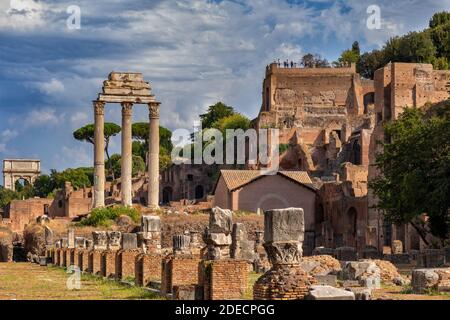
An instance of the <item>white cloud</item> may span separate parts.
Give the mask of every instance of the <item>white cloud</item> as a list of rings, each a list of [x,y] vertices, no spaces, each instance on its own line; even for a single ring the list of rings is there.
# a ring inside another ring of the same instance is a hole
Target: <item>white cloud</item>
[[[86,124],[89,118],[87,114],[83,112],[77,112],[70,116],[70,122],[74,125],[78,126],[79,125]]]
[[[60,81],[54,78],[53,78],[48,82],[38,83],[37,85],[40,91],[48,95],[50,95],[56,93],[60,93],[64,91],[65,89],[64,84]]]
[[[44,13],[45,11],[45,4],[40,1],[30,0],[2,0],[0,7],[0,29],[30,30],[37,27],[45,25]]]
[[[4,142],[6,142],[14,138],[18,135],[18,132],[15,130],[6,129],[0,133],[0,140]]]
[[[65,145],[60,149],[60,152],[54,154],[53,159],[53,167],[58,168],[61,170],[70,167],[74,168],[75,167],[92,166],[92,150],[87,147],[87,145],[83,145],[72,147]]]
[[[41,109],[36,109],[31,111],[23,118],[18,119],[17,117],[13,118],[10,122],[17,123],[19,120],[23,125],[23,129],[58,125],[63,123],[64,117],[65,119],[65,114],[58,114],[56,110],[52,108],[45,108]]]

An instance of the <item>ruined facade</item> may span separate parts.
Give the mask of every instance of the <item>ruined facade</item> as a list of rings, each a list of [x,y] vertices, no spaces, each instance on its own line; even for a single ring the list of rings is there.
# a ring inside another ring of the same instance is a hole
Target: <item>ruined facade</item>
[[[450,71],[433,70],[433,66],[429,64],[401,63],[392,63],[376,71],[374,76],[375,86],[375,101],[376,125],[370,139],[369,154],[369,160],[370,164],[368,174],[369,181],[378,175],[375,165],[376,153],[382,151],[376,141],[389,142],[389,137],[384,137],[383,126],[387,122],[398,119],[404,107],[415,107],[420,108],[428,103],[435,104],[450,98]],[[391,246],[392,241],[399,240],[403,242],[403,250],[408,251],[422,249],[423,245],[416,231],[409,225],[393,226],[384,222],[380,213],[373,207],[377,201],[369,189],[368,200],[368,218],[367,223],[368,235],[367,244],[378,247]]]

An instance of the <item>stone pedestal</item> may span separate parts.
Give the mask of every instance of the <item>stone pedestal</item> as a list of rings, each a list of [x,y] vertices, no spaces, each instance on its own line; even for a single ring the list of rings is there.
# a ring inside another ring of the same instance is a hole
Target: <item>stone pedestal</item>
[[[173,254],[176,255],[182,254],[183,255],[189,255],[191,254],[190,249],[190,235],[174,235],[173,238]]]
[[[220,260],[229,259],[231,255],[230,252],[232,241],[231,234],[233,225],[232,218],[232,211],[216,207],[210,212],[209,226],[205,233],[205,243],[207,244],[208,256],[208,260]]]
[[[292,300],[303,299],[309,290],[310,286],[314,284],[314,279],[305,272],[300,266],[300,259],[302,255],[302,245],[304,234],[304,211],[300,208],[290,208],[286,209],[272,210],[265,212],[265,219],[264,246],[273,267],[255,282],[254,289],[254,300]]]
[[[98,101],[94,101],[94,180],[93,207],[96,208],[105,206],[104,190],[105,188],[105,166],[104,151],[105,147],[104,134],[104,111],[105,103]]]

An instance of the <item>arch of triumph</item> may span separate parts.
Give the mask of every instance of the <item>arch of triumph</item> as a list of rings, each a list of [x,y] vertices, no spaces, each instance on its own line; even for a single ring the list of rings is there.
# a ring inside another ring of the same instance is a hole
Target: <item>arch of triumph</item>
[[[125,206],[132,206],[132,109],[134,104],[146,104],[149,109],[149,146],[148,169],[148,206],[155,209],[158,208],[159,202],[159,112],[160,102],[156,101],[155,97],[151,92],[151,88],[149,83],[144,81],[142,73],[133,73],[111,72],[103,85],[102,93],[99,93],[97,100],[93,100],[94,112],[94,178],[93,208],[105,207],[105,158],[104,151],[105,147],[104,136],[104,110],[106,103],[120,103],[122,107],[121,162],[121,184],[122,204]]]
[[[36,178],[40,175],[41,171],[40,164],[40,160],[28,159],[5,159],[3,162],[3,168],[4,188],[9,189],[15,191],[15,184],[18,180],[23,179],[29,183],[29,184],[33,184]]]

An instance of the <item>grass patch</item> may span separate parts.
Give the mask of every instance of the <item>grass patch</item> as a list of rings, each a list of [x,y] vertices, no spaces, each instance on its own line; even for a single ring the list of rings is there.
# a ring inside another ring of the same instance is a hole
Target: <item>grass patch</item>
[[[262,274],[254,272],[250,272],[252,273],[249,273],[247,290],[246,291],[243,297],[246,300],[252,300],[253,298],[253,288],[254,284],[262,275]]]
[[[115,220],[121,216],[125,215],[130,217],[134,222],[139,222],[140,215],[138,211],[134,208],[122,207],[121,205],[116,207],[100,208],[93,209],[88,217],[77,223],[76,225],[81,227],[85,226],[89,226],[98,227],[98,226],[109,227]]]

